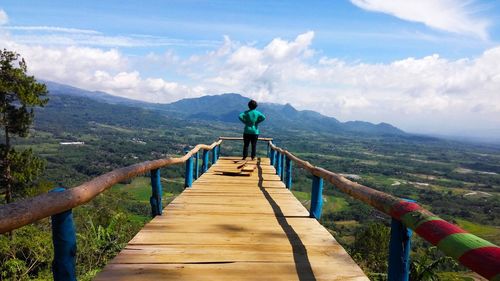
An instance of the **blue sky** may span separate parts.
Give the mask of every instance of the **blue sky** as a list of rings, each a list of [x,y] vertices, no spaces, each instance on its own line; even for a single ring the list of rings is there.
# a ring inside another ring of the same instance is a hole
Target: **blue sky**
[[[0,47],[14,48],[27,58],[32,73],[39,77],[88,89],[106,91],[116,95],[155,102],[170,102],[181,98],[226,92],[237,92],[264,101],[284,103],[289,102],[300,109],[313,109],[344,121],[357,119],[375,122],[388,122],[411,132],[463,135],[477,134],[489,138],[500,138],[500,70],[494,62],[500,58],[500,3],[496,1],[420,0],[268,1],[38,1],[0,1]]]

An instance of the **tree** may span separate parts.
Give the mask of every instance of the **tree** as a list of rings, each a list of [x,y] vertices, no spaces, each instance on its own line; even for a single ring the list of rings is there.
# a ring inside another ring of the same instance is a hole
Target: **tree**
[[[371,223],[358,230],[355,234],[355,241],[353,245],[354,258],[372,273],[381,273],[385,274],[387,272],[388,262],[387,264],[389,250],[390,228],[380,223]]]
[[[443,266],[449,270],[453,270],[458,264],[451,258],[438,253],[437,248],[433,246],[428,248],[424,250],[420,249],[417,252],[414,256],[411,263],[410,270],[410,274],[409,279],[412,281],[436,281],[440,280],[439,274],[439,269]]]
[[[41,171],[43,167],[43,161],[34,155],[31,150],[25,150],[21,152],[16,151],[11,145],[11,136],[27,137],[34,118],[34,113],[33,108],[37,106],[43,106],[49,101],[46,97],[48,92],[45,85],[37,82],[34,76],[27,75],[27,65],[24,59],[16,52],[5,50],[0,50],[0,125],[4,135],[4,143],[0,144],[0,153],[1,157],[0,170],[0,182],[5,190],[5,199],[6,203],[12,202],[13,187],[17,186],[21,186],[27,182],[32,181]]]

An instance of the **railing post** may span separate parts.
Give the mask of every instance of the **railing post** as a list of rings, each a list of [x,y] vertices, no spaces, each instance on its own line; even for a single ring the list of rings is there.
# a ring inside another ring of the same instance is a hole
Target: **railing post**
[[[63,281],[65,280],[76,281],[76,233],[72,215],[72,211],[71,209],[64,212],[51,216],[52,226],[52,238],[54,250],[54,258],[52,264],[52,270],[54,281]],[[49,192],[61,192],[65,191],[65,188],[61,187],[56,187]]]
[[[270,165],[273,166],[275,161],[274,162],[275,152],[276,154],[275,150],[271,149],[270,154]]]
[[[196,152],[195,157],[195,171],[194,178],[197,179],[199,178],[199,152]]]
[[[192,156],[186,161],[185,176],[185,188],[188,188],[192,186],[193,176],[193,156]]]
[[[151,177],[152,195],[150,198],[150,202],[152,210],[151,213],[152,217],[154,217],[158,215],[162,215],[162,190],[160,174],[160,170],[159,169],[155,169],[150,171],[151,175],[149,176]]]
[[[212,150],[212,165],[214,165],[216,163],[217,159],[217,146],[215,146]]]
[[[319,220],[321,216],[323,201],[322,197],[323,183],[323,179],[320,177],[313,175],[312,190],[311,198],[310,215],[311,218],[315,218]]]
[[[399,220],[392,218],[391,223],[391,230],[389,248],[388,281],[409,281],[410,260],[411,242],[412,230],[403,225]],[[406,200],[410,202],[414,202],[416,201],[410,200]]]
[[[268,142],[267,147],[267,155],[266,153],[267,157],[271,158],[271,151],[272,151],[270,146],[270,142]]]
[[[279,175],[281,174],[281,153],[277,151],[276,153],[277,153],[276,165],[275,165],[276,170],[276,174]]]
[[[286,157],[286,180],[285,182],[287,189],[291,190],[292,186],[292,162],[290,158]]]
[[[220,143],[217,147],[217,151],[216,155],[218,156],[216,156],[217,160],[220,158],[221,152],[221,145]]]
[[[202,174],[206,172],[208,169],[209,155],[209,151],[207,150],[203,150],[203,155],[202,170]]]
[[[280,173],[281,171],[280,177],[281,181],[284,181],[285,171],[285,162],[286,156],[283,152],[283,154],[281,154],[280,165],[281,163]]]

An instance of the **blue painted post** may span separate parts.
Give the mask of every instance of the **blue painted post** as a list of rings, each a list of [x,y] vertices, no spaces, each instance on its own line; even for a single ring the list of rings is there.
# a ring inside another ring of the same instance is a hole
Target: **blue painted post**
[[[323,185],[323,179],[319,177],[313,175],[312,190],[311,198],[310,215],[311,218],[315,218],[319,220],[321,216],[323,201],[322,197]]]
[[[195,172],[194,176],[196,180],[197,179],[199,178],[199,153],[198,151],[195,155]]]
[[[277,154],[275,166],[276,170],[276,174],[279,175],[281,175],[281,156],[280,152],[277,151],[276,154]]]
[[[221,153],[221,145],[220,143],[217,147],[217,155],[216,153],[217,161],[220,157]]]
[[[206,172],[208,169],[209,155],[209,151],[207,150],[203,150],[203,155],[202,170],[202,174]]]
[[[217,159],[217,149],[218,149],[216,145],[212,150],[212,165],[214,165],[216,163]]]
[[[268,142],[267,147],[267,155],[266,153],[267,157],[269,157],[270,159],[271,155],[271,151],[272,151],[270,146],[270,142]]]
[[[273,167],[275,160],[274,162],[275,152],[276,154],[275,150],[271,149],[270,154],[270,165],[272,165]]]
[[[286,157],[286,180],[285,182],[287,189],[291,190],[292,186],[292,162],[290,158]]]
[[[286,155],[283,153],[281,156],[280,162],[281,166],[280,171],[281,172],[280,177],[281,181],[284,181],[285,171],[285,163]]]
[[[391,222],[391,234],[389,246],[389,256],[388,277],[388,281],[409,281],[410,260],[411,242],[412,230],[404,226],[400,221],[393,218]],[[416,201],[410,200],[406,200],[410,202],[414,202]]]
[[[193,157],[191,157],[186,161],[185,180],[185,188],[188,188],[192,186],[193,176]]]
[[[54,258],[52,264],[52,270],[54,281],[63,281],[67,280],[72,281],[76,281],[76,233],[73,221],[72,212],[71,209],[64,212],[51,216],[52,226],[52,238],[54,250]],[[56,187],[49,192],[61,192],[65,191],[65,188],[61,187]]]
[[[162,190],[160,174],[160,170],[159,169],[155,169],[150,172],[152,191],[152,195],[150,198],[150,202],[152,210],[151,214],[153,218],[154,217],[158,215],[162,215]]]

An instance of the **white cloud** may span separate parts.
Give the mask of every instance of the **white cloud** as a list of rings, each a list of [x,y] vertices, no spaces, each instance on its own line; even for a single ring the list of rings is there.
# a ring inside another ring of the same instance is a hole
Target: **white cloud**
[[[167,46],[190,47],[218,47],[221,41],[201,40],[189,40],[179,39],[161,36],[156,36],[140,34],[120,35],[106,35],[96,30],[72,28],[53,26],[12,26],[6,25],[2,26],[0,21],[0,31],[10,32],[9,35],[14,42],[32,45],[72,46],[107,47],[115,48],[124,47],[162,47]],[[0,11],[0,19],[1,21],[1,9]]]
[[[84,29],[68,28],[63,27],[47,26],[4,26],[6,27],[2,27],[2,29],[12,30],[23,31],[33,31],[54,32],[73,33],[92,34],[101,34],[100,32],[93,30]]]
[[[151,53],[144,57],[129,57],[117,50],[74,46],[68,47],[21,44],[8,37],[0,38],[0,47],[16,50],[26,58],[31,72],[38,77],[91,90],[99,90],[126,97],[153,102],[171,102],[182,98],[227,92],[235,92],[267,102],[290,103],[301,109],[312,109],[343,120],[364,120],[374,122],[387,122],[408,130],[417,132],[458,134],[465,131],[500,136],[500,132],[494,130],[500,126],[500,47],[492,48],[477,57],[450,60],[435,54],[420,58],[408,58],[388,63],[373,64],[346,61],[325,56],[319,57],[312,47],[315,32],[309,31],[289,41],[278,37],[262,47],[233,41],[226,36],[218,49],[184,58],[170,50],[162,54]],[[157,74],[156,78],[144,75],[139,69],[146,63],[151,66],[161,65],[177,76]]]
[[[484,39],[488,38],[487,28],[489,22],[474,15],[477,8],[473,7],[474,1],[446,0],[407,0],[403,1],[385,0],[350,0],[353,4],[363,9],[371,11],[386,13],[404,20],[422,23],[432,28],[455,33],[472,35]]]
[[[8,16],[6,12],[2,9],[0,9],[0,26],[5,24],[8,23]]]

